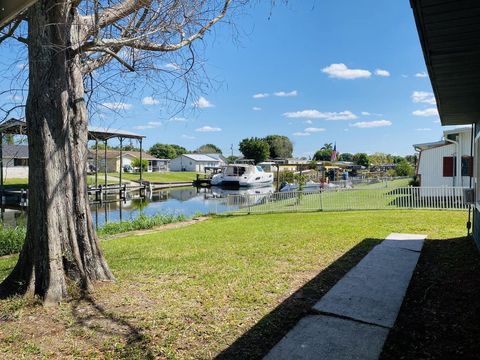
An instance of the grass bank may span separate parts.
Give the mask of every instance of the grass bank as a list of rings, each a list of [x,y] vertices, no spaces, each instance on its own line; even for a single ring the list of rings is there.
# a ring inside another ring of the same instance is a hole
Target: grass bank
[[[28,187],[28,178],[8,178],[4,180],[4,185],[5,189],[27,189]],[[95,175],[87,175],[87,185],[90,186],[95,185]],[[104,182],[104,177],[99,172],[98,176],[98,180],[99,184],[103,184]],[[116,184],[119,182],[115,182],[110,179],[106,182],[109,184]]]
[[[401,179],[390,181],[356,186],[352,189],[338,188],[331,188],[322,192],[290,193],[277,193],[272,196],[262,195],[256,195],[248,200],[239,198],[240,203],[234,204],[240,206],[240,209],[232,212],[235,213],[258,213],[281,212],[312,211],[375,210],[390,209],[390,210],[414,207],[421,207],[422,199],[418,196],[418,191],[413,193],[407,188],[409,179]],[[434,203],[438,205],[441,201],[434,201],[426,199],[424,202],[424,207],[433,206]]]
[[[4,180],[4,185],[5,189],[9,190],[10,189],[24,189],[28,188],[28,178],[7,178],[5,179]]]
[[[138,230],[152,229],[154,227],[173,223],[183,221],[188,218],[182,214],[156,214],[150,216],[142,214],[135,218],[118,222],[114,222],[103,225],[97,229],[97,233],[100,238],[104,238],[108,236]],[[26,231],[26,226],[20,226],[13,227],[7,226],[0,226],[0,256],[18,253],[21,249],[24,242]]]
[[[363,212],[275,214],[216,218],[187,227],[143,235],[114,239],[101,244],[117,282],[98,286],[92,298],[64,303],[57,309],[47,309],[31,305],[20,299],[0,300],[0,317],[4,319],[0,326],[0,345],[3,359],[29,357],[33,352],[39,357],[128,358],[210,359],[216,356],[220,359],[260,359],[310,308],[322,295],[375,245],[391,232],[425,233],[433,241],[444,241],[464,235],[466,216],[465,212],[431,211],[361,211]],[[16,257],[0,259],[0,280],[12,269]]]

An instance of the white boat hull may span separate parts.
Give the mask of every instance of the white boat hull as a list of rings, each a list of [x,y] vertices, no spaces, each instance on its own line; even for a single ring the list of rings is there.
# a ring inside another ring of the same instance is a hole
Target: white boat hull
[[[255,170],[255,166],[250,169],[250,173],[245,173],[241,175],[230,175],[225,172],[220,173],[213,176],[211,180],[211,185],[214,186],[246,187],[255,187],[268,186],[273,184],[274,177],[273,173]]]

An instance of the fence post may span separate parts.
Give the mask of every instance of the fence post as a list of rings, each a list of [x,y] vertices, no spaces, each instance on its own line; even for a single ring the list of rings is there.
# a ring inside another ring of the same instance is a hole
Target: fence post
[[[413,187],[411,184],[409,187],[409,208],[412,209],[413,207]]]
[[[319,198],[320,196],[320,206],[319,210],[322,211],[323,211],[323,191],[324,190],[320,189]]]

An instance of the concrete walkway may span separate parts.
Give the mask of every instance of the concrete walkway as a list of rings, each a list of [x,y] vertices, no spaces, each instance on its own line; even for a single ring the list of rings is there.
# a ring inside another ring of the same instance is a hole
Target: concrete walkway
[[[314,315],[305,316],[266,356],[266,360],[321,359],[378,359],[389,331],[393,327],[421,251],[426,236],[420,235],[391,233],[381,244],[376,246],[331,289],[313,308]]]

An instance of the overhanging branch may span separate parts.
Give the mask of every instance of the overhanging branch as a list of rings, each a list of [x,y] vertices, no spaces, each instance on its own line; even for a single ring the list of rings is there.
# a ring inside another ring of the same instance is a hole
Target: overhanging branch
[[[89,51],[93,49],[98,49],[102,48],[105,49],[115,47],[123,47],[127,46],[135,49],[153,51],[170,52],[178,50],[192,43],[203,36],[205,32],[222,19],[226,14],[231,1],[232,0],[225,0],[225,1],[222,11],[194,34],[188,37],[184,38],[180,41],[176,43],[164,43],[160,44],[146,39],[146,37],[150,36],[156,32],[161,31],[161,29],[155,29],[149,32],[133,37],[123,37],[116,39],[100,39],[95,41],[89,42],[84,45],[83,49]]]

